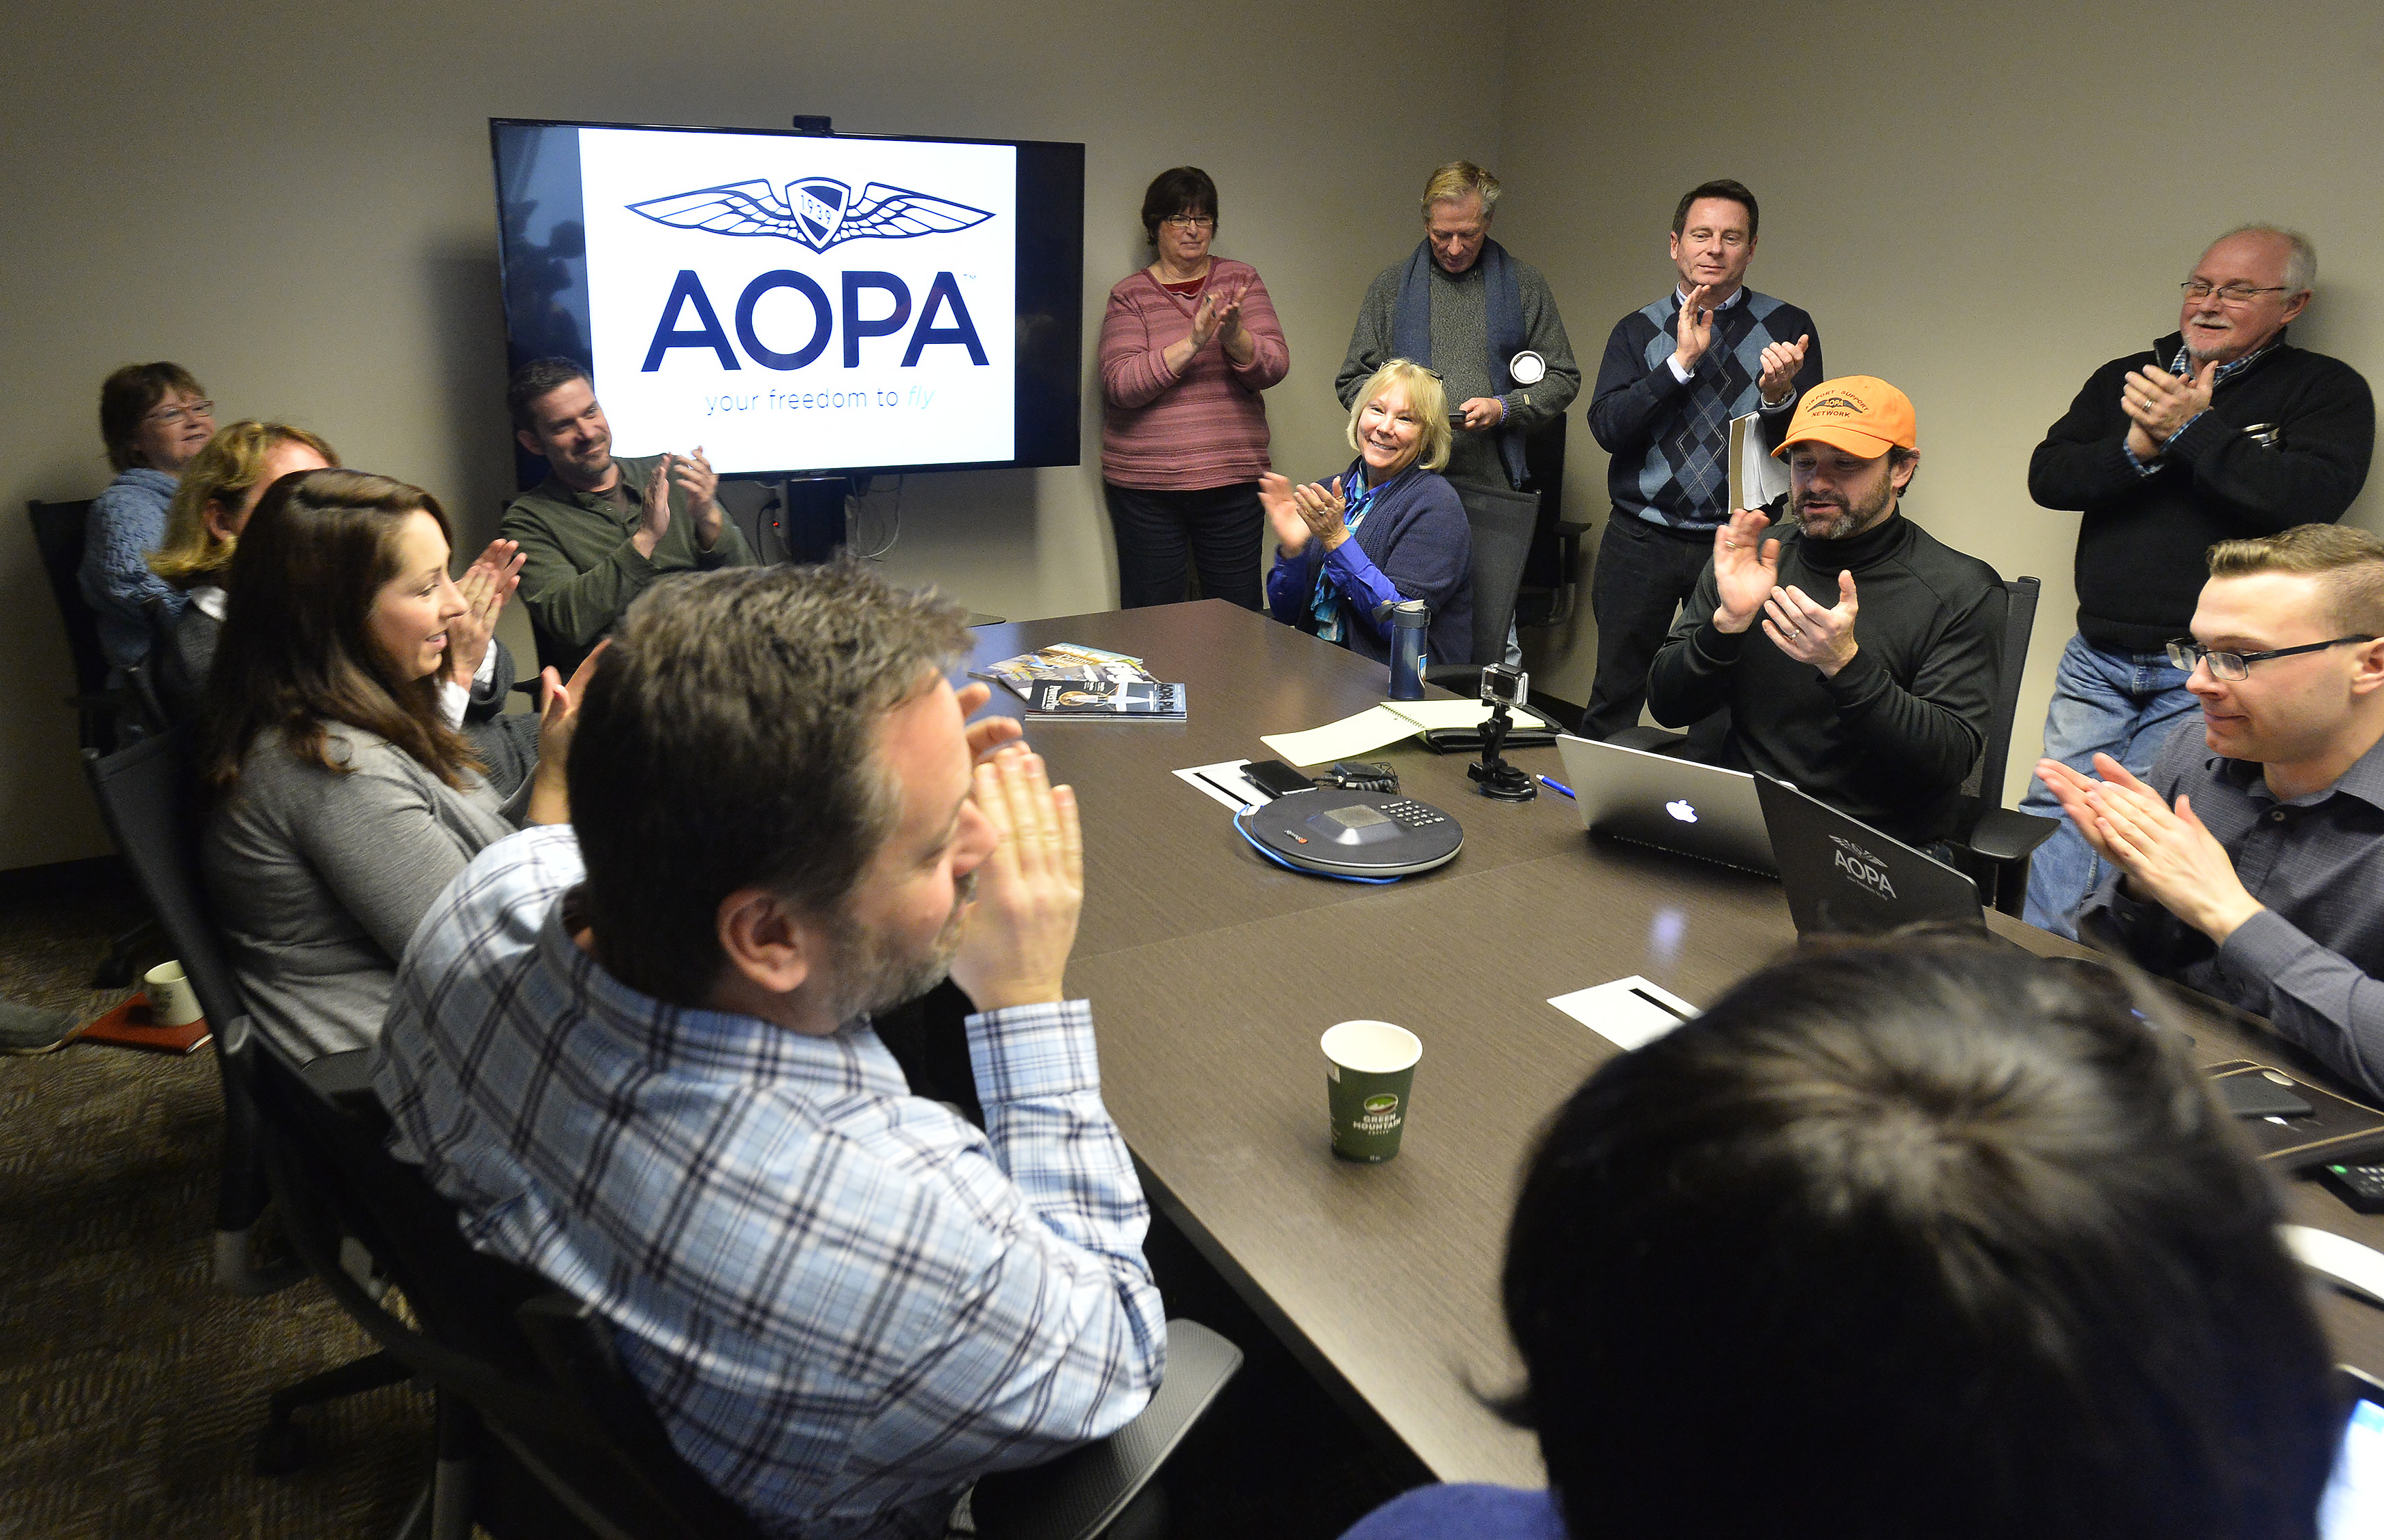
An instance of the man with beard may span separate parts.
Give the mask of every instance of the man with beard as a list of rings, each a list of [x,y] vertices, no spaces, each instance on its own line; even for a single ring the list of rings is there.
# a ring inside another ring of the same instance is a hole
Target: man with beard
[[[1649,705],[1659,723],[1683,727],[1727,705],[1732,713],[1721,762],[1784,780],[1894,838],[1923,847],[1950,834],[1959,789],[1984,743],[1995,691],[2004,592],[1994,569],[1938,541],[1900,513],[1900,498],[1917,474],[1916,419],[1909,399],[1893,386],[1870,377],[1845,377],[1816,384],[1803,398],[1775,453],[1788,461],[1796,522],[1771,539],[1762,512],[1740,509],[1716,532],[1713,555],[1650,669]]]
[[[2044,752],[2080,774],[2105,754],[2141,777],[2179,723],[2195,710],[2184,674],[2171,666],[2164,649],[2186,631],[2204,578],[2203,555],[2217,541],[2275,534],[2294,526],[2338,521],[2364,485],[2374,440],[2374,405],[2367,383],[2346,363],[2288,344],[2287,329],[2311,299],[2316,255],[2307,237],[2265,226],[2244,226],[2214,242],[2184,281],[2179,329],[2144,352],[2110,361],[2095,372],[2030,458],[2029,491],[2043,507],[2083,512],[2075,562],[2079,630],[2062,654],[2045,727]],[[2069,936],[2071,913],[2108,869],[2067,822],[2033,855],[2025,915],[2030,923]],[[2033,783],[2022,810],[2058,820],[2063,811],[2045,783]]]
[[[937,1534],[970,1482],[1108,1434],[1142,1409],[1161,1378],[1166,1336],[1161,1299],[1140,1249],[1149,1217],[1124,1144],[1101,1102],[1090,1010],[1062,987],[1083,895],[1077,803],[1023,747],[988,752],[1013,727],[962,727],[984,687],[954,695],[942,672],[966,652],[963,611],[929,592],[901,592],[856,564],[726,572],[671,579],[634,603],[588,682],[569,761],[573,825],[495,844],[452,883],[408,949],[374,1078],[395,1125],[391,1148],[459,1207],[472,1245],[543,1274],[610,1323],[624,1362],[687,1459],[769,1530],[817,1536]],[[975,1003],[965,1025],[986,1131],[908,1088],[870,1019],[949,975]]]
[[[716,497],[717,479],[700,446],[688,456],[613,457],[609,424],[585,369],[570,359],[547,358],[523,366],[508,385],[507,404],[522,448],[548,461],[549,478],[510,503],[501,522],[501,535],[516,542],[524,558],[519,592],[542,637],[541,663],[555,664],[565,678],[654,578],[669,572],[754,565],[755,557],[736,525],[725,519]]]

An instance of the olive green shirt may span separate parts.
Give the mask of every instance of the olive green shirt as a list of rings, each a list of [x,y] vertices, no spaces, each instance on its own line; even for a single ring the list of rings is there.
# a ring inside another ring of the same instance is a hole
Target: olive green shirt
[[[658,578],[670,572],[758,565],[738,525],[724,513],[720,536],[710,552],[698,551],[686,492],[675,486],[670,492],[671,524],[650,557],[640,554],[631,540],[641,522],[639,504],[661,457],[616,458],[622,498],[572,491],[552,477],[507,505],[499,534],[518,543],[525,559],[518,590],[545,642],[571,655],[575,663],[616,624],[631,602]]]

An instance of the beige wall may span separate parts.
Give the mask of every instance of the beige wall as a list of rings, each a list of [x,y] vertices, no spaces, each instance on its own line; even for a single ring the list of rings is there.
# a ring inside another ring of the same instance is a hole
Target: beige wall
[[[1224,189],[1221,252],[1258,263],[1284,315],[1296,363],[1269,403],[1285,468],[1315,475],[1342,454],[1329,385],[1363,282],[1413,239],[1412,194],[1425,167],[1460,154],[1495,164],[1509,186],[1498,234],[1550,276],[1589,367],[1612,320],[1664,290],[1663,231],[1678,191],[1711,174],[1748,180],[1768,205],[1755,282],[1816,314],[1832,370],[1888,377],[1917,401],[1927,463],[1911,511],[1954,544],[2048,582],[2023,717],[2040,722],[2053,660],[2069,629],[2072,517],[2033,509],[2023,489],[2026,454],[2093,366],[2172,329],[2175,283],[2211,231],[2253,216],[2299,224],[2320,243],[2320,294],[2297,341],[2384,370],[2384,282],[2367,258],[2384,232],[2366,150],[2384,139],[2384,31],[2371,5],[2008,5],[1990,10],[1760,4],[1720,27],[1641,0],[1519,4],[1501,35],[1445,6],[1222,4],[1178,20],[1080,0],[954,5],[505,7],[332,0],[305,7],[20,6],[0,86],[0,251],[8,323],[0,333],[0,495],[87,497],[106,480],[93,423],[96,381],[117,363],[163,355],[192,366],[230,414],[287,416],[326,432],[350,459],[431,487],[483,538],[508,481],[485,118],[498,116],[776,125],[795,110],[830,113],[846,130],[1074,138],[1088,143],[1087,342],[1108,284],[1140,258],[1133,213],[1149,175],[1180,160],[1207,166]],[[1074,469],[910,478],[890,569],[1012,617],[1072,613],[1114,602],[1114,572],[1093,463]],[[74,768],[64,650],[22,519],[0,512],[0,870],[106,849]],[[1568,635],[1527,638],[1542,686],[1584,700],[1595,640],[1585,616]],[[1576,420],[1569,491],[1576,514],[1604,517],[1603,460]],[[1410,111],[1351,110],[1351,81]],[[2384,494],[2371,488],[2352,516],[2384,528]]]
[[[1710,176],[1743,180],[1764,204],[1753,286],[1805,306],[1821,329],[1830,372],[1884,377],[1915,400],[1925,464],[1907,509],[1935,534],[2003,570],[2046,580],[2005,792],[2015,801],[2036,748],[2055,659],[2075,624],[2070,568],[2077,515],[2036,509],[2024,488],[2028,455],[2095,366],[2176,329],[2180,279],[2213,234],[2251,217],[2284,222],[2312,234],[2321,254],[2317,297],[2292,338],[2384,379],[2384,203],[2376,196],[2372,147],[2384,141],[2384,23],[2371,0],[2264,6],[2012,3],[1991,6],[1757,4],[1708,20],[1644,0],[1527,0],[1509,14],[1501,238],[1547,272],[1588,368],[1616,318],[1658,297],[1673,280],[1663,241],[1678,194]],[[1585,620],[1568,636],[1532,639],[1536,686],[1582,702],[1594,671],[1595,634]],[[1606,518],[1605,458],[1576,421],[1567,478],[1572,517]],[[2372,479],[2350,518],[2384,530],[2384,489]]]
[[[91,496],[107,480],[94,426],[97,382],[120,362],[168,356],[192,367],[229,415],[286,417],[325,432],[350,461],[428,486],[484,540],[509,479],[486,119],[492,116],[780,126],[793,111],[830,114],[845,131],[1036,137],[1087,143],[1086,363],[1107,287],[1140,261],[1138,199],[1150,175],[1179,162],[1205,166],[1223,188],[1222,252],[1257,264],[1283,313],[1295,365],[1269,400],[1281,464],[1311,475],[1342,463],[1331,379],[1366,280],[1414,240],[1413,192],[1439,159],[1496,157],[1498,39],[1416,0],[1371,8],[1227,0],[1182,16],[1070,0],[949,4],[503,6],[329,0],[305,6],[110,5],[15,8],[0,91],[0,261],[7,300],[0,358],[10,407],[0,418],[0,600],[16,621],[0,637],[0,870],[106,850],[75,766],[64,646],[21,514],[23,499]],[[890,571],[942,583],[977,609],[1024,618],[1113,605],[1114,566],[1099,494],[1097,404],[1088,393],[1082,468],[909,478]],[[1386,134],[1376,113],[1348,110],[1352,77],[1384,100],[1433,102],[1426,127]],[[1494,82],[1491,91],[1449,92],[1450,81]]]

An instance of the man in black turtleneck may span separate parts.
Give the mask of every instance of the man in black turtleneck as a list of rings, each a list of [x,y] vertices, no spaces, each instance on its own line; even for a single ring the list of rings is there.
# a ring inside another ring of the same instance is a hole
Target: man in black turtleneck
[[[1807,390],[1776,453],[1789,463],[1795,522],[1769,539],[1762,512],[1740,510],[1716,533],[1713,557],[1651,666],[1648,703],[1659,723],[1682,727],[1726,705],[1732,711],[1722,763],[1780,778],[1897,838],[1923,847],[1950,834],[1959,789],[1984,743],[1994,695],[2005,592],[1989,565],[1948,548],[1900,515],[1899,499],[1918,470],[1915,415],[1906,396],[1871,377],[1844,377]]]

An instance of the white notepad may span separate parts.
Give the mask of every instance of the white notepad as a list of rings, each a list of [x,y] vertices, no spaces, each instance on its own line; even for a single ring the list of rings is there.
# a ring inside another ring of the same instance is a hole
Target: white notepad
[[[1550,999],[1546,1001],[1628,1051],[1652,1042],[1699,1013],[1698,1008],[1640,975],[1632,975]]]

